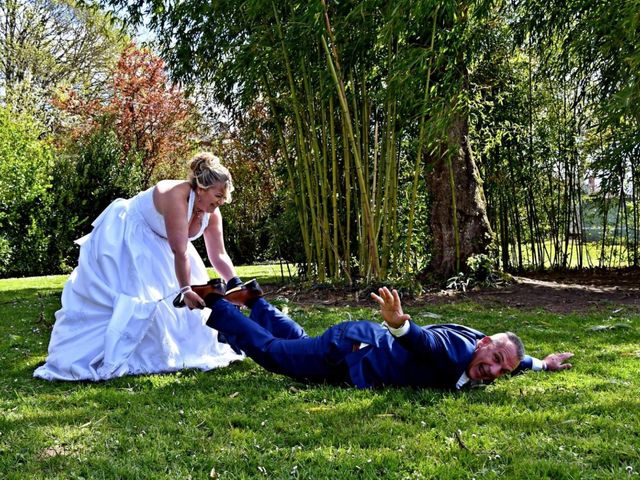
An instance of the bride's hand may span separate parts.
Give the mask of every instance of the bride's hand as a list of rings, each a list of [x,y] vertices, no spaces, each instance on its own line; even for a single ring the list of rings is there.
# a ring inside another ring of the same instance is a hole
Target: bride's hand
[[[185,293],[183,299],[184,297],[184,302],[187,307],[191,310],[195,308],[200,309],[204,308],[206,305],[203,299],[196,293],[191,290]]]

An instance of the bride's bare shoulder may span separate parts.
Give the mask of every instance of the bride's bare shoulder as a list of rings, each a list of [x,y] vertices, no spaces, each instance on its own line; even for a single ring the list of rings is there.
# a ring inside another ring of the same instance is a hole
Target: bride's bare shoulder
[[[166,180],[162,180],[157,183],[155,187],[155,191],[161,194],[169,193],[180,194],[189,192],[190,186],[188,182],[183,180],[172,180],[168,179]]]
[[[166,211],[176,207],[179,208],[184,204],[184,208],[186,209],[186,203],[181,200],[188,200],[191,187],[188,182],[179,180],[162,180],[156,184],[153,195],[155,207],[163,216]]]

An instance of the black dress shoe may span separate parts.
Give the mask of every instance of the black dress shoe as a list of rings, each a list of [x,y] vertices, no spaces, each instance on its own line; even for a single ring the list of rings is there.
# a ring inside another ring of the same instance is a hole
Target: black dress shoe
[[[223,298],[231,303],[238,306],[251,306],[246,304],[261,297],[265,294],[255,278],[235,288],[228,290]]]
[[[226,285],[223,279],[218,278],[211,280],[206,284],[191,286],[191,289],[203,299],[207,307],[211,308],[211,307],[216,301],[225,296]],[[180,293],[173,299],[173,305],[177,308],[185,307],[184,298],[184,294]]]

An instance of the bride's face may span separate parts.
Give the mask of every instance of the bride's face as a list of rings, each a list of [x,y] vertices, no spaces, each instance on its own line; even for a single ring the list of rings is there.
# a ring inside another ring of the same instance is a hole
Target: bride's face
[[[226,185],[224,182],[220,182],[212,185],[212,186],[205,189],[197,186],[195,206],[197,209],[211,214],[217,208],[225,203],[226,195]]]

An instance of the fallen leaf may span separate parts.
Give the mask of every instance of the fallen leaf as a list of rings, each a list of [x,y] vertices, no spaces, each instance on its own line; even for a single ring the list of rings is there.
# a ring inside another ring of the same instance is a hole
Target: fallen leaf
[[[627,324],[619,323],[618,324],[608,325],[597,325],[589,328],[589,330],[594,331],[599,331],[620,330],[628,329],[632,328]]]
[[[597,325],[589,328],[589,330],[594,331],[604,331],[611,330],[612,328],[611,326],[607,325]]]

